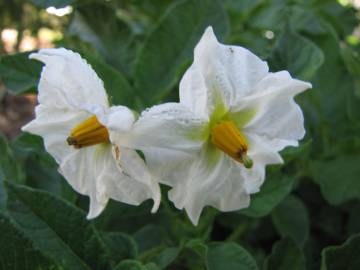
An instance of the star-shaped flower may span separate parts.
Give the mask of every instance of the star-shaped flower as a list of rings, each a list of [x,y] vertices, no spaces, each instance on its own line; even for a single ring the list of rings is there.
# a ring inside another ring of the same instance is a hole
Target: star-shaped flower
[[[246,49],[238,46],[229,46],[218,43],[211,27],[208,27],[195,49],[194,61],[183,77],[180,83],[180,103],[169,103],[155,106],[144,112],[133,128],[131,137],[117,139],[125,144],[141,149],[150,168],[161,182],[170,186],[169,197],[179,209],[185,208],[192,222],[196,224],[204,207],[209,205],[224,211],[237,210],[249,206],[250,194],[258,192],[265,178],[265,166],[284,162],[278,152],[287,146],[298,146],[298,141],[305,135],[303,114],[300,108],[294,101],[295,95],[311,87],[311,84],[292,78],[287,71],[269,73],[268,64]]]
[[[43,137],[46,150],[52,155],[59,165],[59,171],[76,191],[90,197],[90,204],[88,218],[93,218],[99,215],[105,207],[110,198],[133,205],[137,205],[147,199],[151,198],[155,201],[152,211],[156,211],[160,202],[160,193],[158,183],[154,181],[141,157],[133,150],[114,143],[112,139],[114,134],[121,137],[122,133],[128,132],[135,120],[134,112],[123,106],[116,106],[110,107],[103,84],[94,71],[79,54],[62,48],[58,49],[44,49],[30,55],[31,59],[36,59],[45,63],[41,76],[38,88],[38,97],[39,105],[35,108],[36,118],[24,127],[23,130]]]

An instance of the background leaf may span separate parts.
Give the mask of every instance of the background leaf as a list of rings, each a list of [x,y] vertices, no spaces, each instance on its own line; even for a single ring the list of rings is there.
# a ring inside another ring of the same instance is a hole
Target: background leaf
[[[37,250],[33,246],[31,241],[23,235],[20,229],[6,216],[0,212],[0,229],[1,233],[0,238],[0,269],[5,270],[11,270],[22,269],[26,270],[37,269],[61,269],[56,266],[47,258]]]
[[[268,59],[270,67],[273,71],[288,70],[291,74],[293,76],[300,79],[307,80],[311,79],[318,69],[324,62],[324,56],[321,50],[311,41],[292,31],[289,25],[286,25],[277,42],[269,59]]]
[[[251,202],[250,207],[243,210],[239,211],[239,213],[252,217],[261,217],[267,215],[288,195],[291,190],[293,183],[294,178],[288,177],[283,176],[279,174],[275,174],[268,176],[264,184],[261,188],[260,192],[256,193],[251,196]]]
[[[237,270],[257,270],[258,268],[256,263],[249,253],[244,249],[240,246],[234,243],[213,243],[209,245],[207,256],[207,268],[210,270],[218,270],[222,269]]]
[[[289,238],[284,238],[284,239],[276,243],[273,248],[270,256],[266,260],[264,266],[264,270],[284,270],[288,269],[297,270],[305,270],[305,260],[304,256],[301,251],[296,245],[294,241]]]
[[[309,231],[309,219],[306,207],[296,196],[290,195],[272,212],[272,219],[275,226],[277,230],[282,237],[291,237],[300,247],[304,244],[308,237]]]
[[[322,263],[321,270],[336,270],[345,269],[354,270],[360,268],[360,257],[358,256],[360,247],[360,235],[354,235],[346,241],[342,246],[336,246],[328,247],[322,251]]]
[[[228,33],[228,20],[221,3],[216,0],[185,0],[174,4],[168,10],[155,29],[148,36],[136,59],[135,74],[135,86],[142,98],[142,101],[147,105],[157,102],[169,92],[177,80],[180,69],[186,62],[190,60],[195,46],[207,26],[213,25],[214,29],[220,40]]]
[[[35,248],[65,268],[86,269],[99,268],[104,269],[108,269],[108,263],[105,258],[104,245],[98,233],[95,229],[85,218],[85,213],[76,208],[68,203],[42,191],[38,191],[25,187],[17,186],[13,184],[7,183],[6,186],[8,197],[7,209],[10,217],[16,222],[22,233],[31,240]]]
[[[29,53],[19,53],[11,55],[1,56],[0,61],[0,77],[10,92],[17,94],[28,92],[35,92],[37,87],[41,70],[41,63],[37,61],[28,59]]]
[[[29,1],[0,1],[0,132],[4,131],[8,138],[0,137],[0,269],[115,269],[168,270],[189,269],[193,270],[234,268],[301,269],[317,270],[321,267],[330,269],[359,268],[357,257],[351,253],[357,251],[357,236],[360,232],[358,174],[360,147],[360,92],[359,73],[360,58],[359,11],[352,1],[314,0],[174,0],[77,1],[73,0],[33,0]],[[193,49],[208,25],[212,25],[220,42],[245,47],[269,63],[270,71],[287,70],[295,77],[310,82],[314,88],[297,96],[296,100],[304,114],[306,134],[299,147],[289,147],[280,152],[285,164],[266,167],[266,179],[259,192],[251,195],[251,207],[238,211],[222,212],[212,207],[206,207],[198,225],[193,226],[184,212],[176,208],[168,198],[169,187],[162,185],[162,202],[158,213],[150,214],[152,203],[149,199],[138,207],[111,200],[103,213],[91,222],[83,218],[89,206],[89,198],[76,193],[58,172],[58,163],[45,151],[41,137],[23,133],[18,137],[20,127],[31,118],[31,111],[36,102],[36,89],[42,64],[28,59],[26,50],[36,50],[41,47],[64,47],[80,53],[92,66],[104,84],[113,105],[124,105],[140,112],[147,107],[166,102],[178,102],[178,82],[193,59]],[[58,8],[70,5],[65,16],[60,16]]]
[[[126,259],[135,259],[138,255],[138,248],[136,243],[134,239],[130,236],[123,233],[115,232],[109,232],[111,233],[107,233],[102,237],[110,253],[111,259],[116,262],[119,262]]]
[[[314,163],[313,166],[314,180],[320,185],[321,191],[323,195],[328,202],[332,204],[339,204],[355,198],[360,199],[360,184],[358,180],[360,173],[360,167],[356,165],[360,163],[360,156],[356,155],[357,156],[345,156],[339,157],[333,160],[327,161],[319,161]]]
[[[81,5],[76,11],[69,26],[69,34],[78,36],[79,38],[92,44],[105,59],[109,63],[125,74],[131,74],[132,64],[137,47],[133,42],[135,37],[128,25],[115,14],[115,9],[112,8],[104,3],[97,2],[86,5]],[[98,18],[95,21],[94,18]]]

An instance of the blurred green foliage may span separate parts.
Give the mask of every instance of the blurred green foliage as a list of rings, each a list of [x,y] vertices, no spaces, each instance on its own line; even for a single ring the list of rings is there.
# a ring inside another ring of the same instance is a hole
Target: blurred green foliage
[[[282,153],[286,164],[267,168],[267,179],[260,192],[253,195],[250,208],[235,212],[223,213],[208,207],[195,228],[184,213],[176,209],[167,199],[164,187],[162,204],[157,214],[150,214],[151,202],[146,202],[137,208],[112,201],[101,216],[93,221],[85,220],[88,199],[74,193],[57,171],[57,165],[43,148],[41,139],[25,133],[10,141],[0,136],[0,269],[127,269],[142,270],[169,269],[267,269],[320,269],[325,270],[360,269],[360,79],[360,47],[356,29],[359,25],[358,12],[350,6],[343,6],[334,0],[167,0],[86,1],[66,0],[0,1],[0,29],[15,28],[21,33],[26,29],[35,35],[42,26],[62,32],[62,37],[55,44],[78,51],[92,66],[103,80],[113,103],[126,105],[139,111],[157,103],[178,100],[177,87],[180,78],[191,61],[194,47],[207,25],[212,25],[218,37],[222,42],[246,47],[267,61],[273,71],[286,69],[296,78],[310,81],[314,88],[296,98],[304,111],[307,134],[300,147],[285,149]],[[27,58],[28,53],[5,54],[1,45],[0,78],[11,94],[35,93],[41,69],[40,64]],[[71,4],[74,12],[59,19],[45,12],[48,6],[63,7]]]

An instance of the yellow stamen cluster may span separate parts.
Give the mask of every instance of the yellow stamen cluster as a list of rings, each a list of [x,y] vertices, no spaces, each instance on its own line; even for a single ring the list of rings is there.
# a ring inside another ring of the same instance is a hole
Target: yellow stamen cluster
[[[248,146],[247,140],[244,136],[232,121],[221,121],[212,128],[211,135],[211,142],[219,149],[237,161],[243,164],[247,168],[251,168],[254,162],[247,156]]]
[[[105,126],[100,123],[95,115],[94,115],[81,123],[72,129],[70,135],[67,139],[68,145],[72,145],[76,148],[80,148],[90,146],[97,144],[109,142],[109,135],[108,131]]]

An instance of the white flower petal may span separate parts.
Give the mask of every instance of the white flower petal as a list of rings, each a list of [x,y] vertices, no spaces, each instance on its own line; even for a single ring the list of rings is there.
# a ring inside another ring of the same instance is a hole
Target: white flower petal
[[[196,47],[194,55],[194,63],[186,72],[180,83],[180,102],[190,108],[196,113],[202,116],[211,114],[215,107],[222,103],[227,108],[231,107],[233,103],[252,92],[255,84],[267,74],[268,70],[268,64],[246,49],[238,46],[230,46],[224,45],[218,42],[211,27],[208,27]]]
[[[152,211],[156,211],[160,202],[160,191],[158,183],[154,181],[147,169],[143,160],[132,150],[115,146],[109,143],[105,143],[78,149],[68,145],[67,138],[73,128],[91,116],[96,115],[99,121],[112,133],[125,133],[130,130],[135,119],[134,115],[128,108],[121,106],[109,108],[106,94],[102,82],[88,64],[77,54],[64,49],[43,49],[39,53],[31,54],[31,58],[37,59],[45,63],[39,85],[39,104],[36,108],[36,118],[24,127],[23,130],[43,136],[46,150],[59,162],[59,171],[76,191],[90,197],[90,206],[88,218],[94,218],[102,212],[110,198],[129,204],[137,205],[150,198],[154,199],[154,206]],[[118,150],[113,152],[113,148]]]
[[[40,104],[35,108],[36,118],[22,128],[23,131],[26,131],[43,137],[45,148],[55,159],[59,163],[61,163],[62,159],[74,151],[73,147],[68,145],[66,140],[69,135],[72,128],[90,116],[91,115],[84,111],[77,111],[77,112],[63,108],[50,107]]]
[[[224,154],[216,150],[212,150],[218,152],[209,155],[208,150],[204,150],[201,155],[188,169],[187,177],[173,181],[173,187],[169,192],[169,199],[174,202],[175,206],[180,209],[184,208],[193,224],[197,225],[202,209],[206,206],[212,206],[224,211],[229,211],[238,210],[247,207],[250,201],[250,197],[245,188],[244,177],[239,172],[234,161]]]
[[[107,204],[108,200],[101,202],[97,201],[95,195],[91,195],[93,196],[90,196],[89,209],[88,213],[86,217],[87,219],[91,219],[95,218],[100,215],[105,208]]]
[[[73,107],[86,109],[96,106],[100,106],[106,108],[109,106],[107,96],[102,82],[88,63],[78,54],[60,47],[59,49],[43,49],[36,53],[31,54],[29,58],[38,60],[46,64],[43,68],[39,85],[39,94],[38,99],[41,104],[58,107]]]
[[[121,133],[125,133],[130,131],[135,121],[135,116],[133,112],[128,108],[124,106],[113,106],[106,112],[94,112],[98,119],[101,124],[105,126],[108,130],[110,135],[110,140],[113,141],[112,138],[117,139],[117,134]]]
[[[159,184],[156,182],[150,173],[144,161],[134,150],[123,147],[116,149],[117,146],[114,146],[113,156],[117,162],[118,165],[123,174],[131,178],[130,180],[133,184],[133,182],[138,182],[138,187],[135,187],[139,190],[133,194],[135,194],[133,200],[136,200],[140,202],[144,200],[142,196],[146,196],[145,199],[152,198],[154,202],[152,212],[156,212],[159,206],[161,197]]]
[[[278,151],[287,145],[297,145],[297,141],[301,139],[305,134],[303,114],[299,106],[295,103],[294,98],[295,95],[311,87],[311,84],[291,78],[288,72],[282,71],[283,72],[270,73],[262,80],[257,84],[255,94],[244,98],[235,106],[230,110],[240,116],[242,111],[255,111],[254,117],[241,129],[246,133],[258,135],[276,141],[277,139]]]
[[[59,165],[59,171],[73,188],[78,192],[84,195],[90,196],[90,201],[95,200],[95,202],[90,204],[98,207],[98,204],[102,205],[106,205],[107,201],[104,196],[99,196],[99,200],[97,194],[104,194],[104,188],[96,182],[97,178],[96,171],[98,163],[102,161],[103,146],[97,146],[95,147],[89,147],[79,150],[75,150],[64,158]],[[94,158],[97,151],[97,158]],[[97,211],[88,211],[91,212],[99,212]]]
[[[241,164],[237,163],[237,167],[239,171],[243,176],[245,180],[245,188],[247,193],[252,194],[258,192],[265,179],[265,169],[267,165],[278,164],[282,164],[283,162],[282,158],[278,153],[277,146],[271,141],[260,137],[256,135],[252,135],[246,134],[249,145],[248,155],[253,161],[253,165],[251,169],[247,169]]]
[[[146,161],[146,163],[152,175],[156,179],[161,183],[171,186],[175,185],[178,179],[183,179],[187,176],[188,172],[188,168],[190,167],[196,156],[187,152],[173,150],[161,148],[148,148],[143,151]]]
[[[100,214],[105,207],[110,198],[132,205],[138,205],[151,197],[154,201],[153,211],[156,211],[160,202],[160,191],[157,183],[152,183],[150,176],[144,173],[144,168],[136,164],[140,160],[126,160],[133,159],[132,153],[130,159],[127,150],[121,151],[123,156],[121,159],[123,160],[121,170],[119,167],[112,154],[111,145],[102,144],[91,147],[86,147],[67,156],[60,165],[59,171],[76,191],[82,194],[90,197],[90,206],[88,218],[94,218]],[[139,170],[136,175],[139,179],[134,179],[128,172],[135,169]],[[131,167],[136,165],[136,168]]]
[[[161,105],[155,106],[143,112],[140,117],[135,123],[132,129],[127,133],[120,133],[112,135],[112,139],[116,144],[126,146],[131,148],[143,150],[155,147],[172,149],[177,150],[190,151],[196,149],[200,149],[205,139],[207,129],[206,122],[201,119],[196,117],[190,110],[178,103],[167,103]]]

